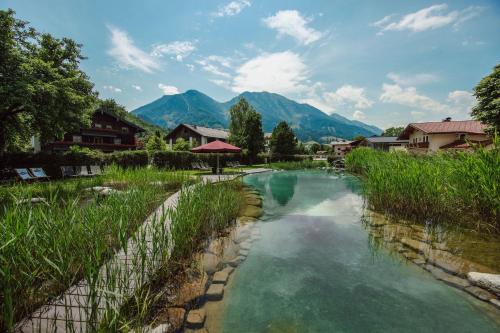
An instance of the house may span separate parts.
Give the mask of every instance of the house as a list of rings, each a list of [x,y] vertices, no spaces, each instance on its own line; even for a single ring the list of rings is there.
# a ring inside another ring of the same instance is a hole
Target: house
[[[375,149],[386,151],[404,149],[408,143],[408,139],[401,139],[397,137],[374,136],[365,138],[361,141],[359,145],[365,147],[369,147]]]
[[[125,150],[135,150],[140,148],[136,136],[137,133],[146,131],[140,127],[105,110],[99,109],[93,113],[90,127],[81,129],[74,132],[64,134],[62,140],[55,140],[43,146],[41,150],[52,151],[64,151],[69,150],[69,147],[75,145],[105,152],[109,152]]]
[[[180,138],[190,142],[192,145],[194,140],[197,143],[196,146],[205,144],[213,141],[218,140],[225,142],[229,139],[229,132],[221,129],[217,129],[187,124],[180,124],[167,135],[166,139],[171,149],[176,140]]]
[[[453,121],[449,117],[442,121],[436,122],[410,123],[399,137],[398,139],[409,140],[408,151],[428,153],[446,149],[463,150],[469,149],[471,144],[478,144],[484,146],[491,145],[491,139],[484,131],[486,126],[480,122],[475,120]]]
[[[339,139],[341,140],[333,141],[329,144],[332,146],[332,153],[334,157],[342,158],[353,149],[353,143],[357,142],[355,141],[350,141]]]
[[[264,150],[267,152],[271,151],[270,150],[270,146],[272,135],[273,134],[269,132],[265,132],[267,133],[264,133]]]

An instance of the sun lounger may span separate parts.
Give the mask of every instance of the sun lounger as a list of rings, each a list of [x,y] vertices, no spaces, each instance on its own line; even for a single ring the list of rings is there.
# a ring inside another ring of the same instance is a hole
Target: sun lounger
[[[211,167],[205,162],[200,162],[199,164],[201,168],[201,170],[211,170]]]
[[[50,178],[45,172],[42,168],[30,168],[31,174],[37,179],[48,179]]]
[[[230,167],[234,168],[235,166],[234,167],[234,162],[230,161],[227,161],[226,164],[229,168]]]
[[[16,173],[22,180],[27,181],[36,179],[36,177],[33,177],[29,172],[27,168],[18,168],[14,169]]]
[[[68,177],[75,177],[75,171],[73,166],[61,166],[60,169],[61,169],[61,173],[63,178]]]
[[[234,163],[234,167],[237,168],[245,167],[247,165],[243,165],[238,162],[240,161],[235,161]]]
[[[94,175],[102,175],[102,171],[99,165],[91,165],[90,168],[91,174]]]
[[[90,174],[89,173],[87,167],[88,166],[78,166],[74,169],[76,169],[76,171],[75,175],[78,176],[88,177],[89,176],[94,176]]]

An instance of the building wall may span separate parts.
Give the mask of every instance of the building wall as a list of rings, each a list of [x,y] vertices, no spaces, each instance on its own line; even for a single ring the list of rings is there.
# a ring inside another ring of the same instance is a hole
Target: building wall
[[[345,157],[346,153],[348,153],[350,150],[350,145],[348,144],[333,144],[332,147],[333,153],[335,157]]]
[[[426,134],[419,130],[415,130],[410,136],[410,144],[415,142],[415,138],[418,143],[424,142],[426,135],[428,138],[429,146],[426,150],[430,152],[435,152],[439,151],[440,147],[447,144],[451,143],[459,139],[461,133],[439,134]],[[471,134],[473,135],[465,134],[466,139],[475,140],[487,140],[487,134]]]

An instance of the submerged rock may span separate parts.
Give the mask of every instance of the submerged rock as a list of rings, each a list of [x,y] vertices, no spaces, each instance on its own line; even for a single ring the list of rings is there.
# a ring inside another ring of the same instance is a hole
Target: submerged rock
[[[443,270],[431,265],[426,265],[425,268],[427,270],[438,280],[442,281],[454,287],[461,289],[468,287],[471,284],[465,279],[463,279],[453,275],[447,273]]]
[[[206,293],[207,300],[212,301],[217,301],[222,299],[223,298],[224,290],[224,285],[222,284],[211,284],[209,288]]]
[[[249,223],[256,223],[254,222],[259,221],[255,218],[246,216],[241,216],[243,217],[238,217],[236,220],[237,223],[240,224],[245,225]]]
[[[495,299],[495,296],[489,292],[483,289],[476,286],[470,286],[465,288],[465,290],[470,294],[484,301],[490,301],[491,299]]]
[[[487,289],[491,291],[500,297],[500,274],[493,274],[474,272],[469,272],[467,275],[468,280],[473,284],[480,287]]]
[[[202,262],[204,271],[209,274],[211,274],[218,270],[220,264],[222,260],[221,256],[210,253],[204,253],[203,256],[203,260]]]
[[[470,261],[466,259],[456,256],[446,251],[441,250],[429,249],[425,255],[427,260],[434,265],[439,267],[453,274],[460,275],[458,276],[466,277],[468,272],[473,271],[477,271],[481,272],[492,273],[493,271],[487,267]]]
[[[257,218],[259,218],[263,213],[262,209],[263,208],[252,205],[247,205],[243,210],[241,213],[242,216]]]
[[[214,275],[212,283],[217,284],[226,284],[230,274],[233,272],[234,268],[229,266],[220,271],[216,272]]]

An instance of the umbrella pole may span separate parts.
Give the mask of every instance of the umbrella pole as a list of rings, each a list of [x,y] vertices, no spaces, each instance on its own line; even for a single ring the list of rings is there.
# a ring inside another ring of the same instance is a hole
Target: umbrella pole
[[[219,174],[219,154],[217,154],[217,165],[216,174]]]

